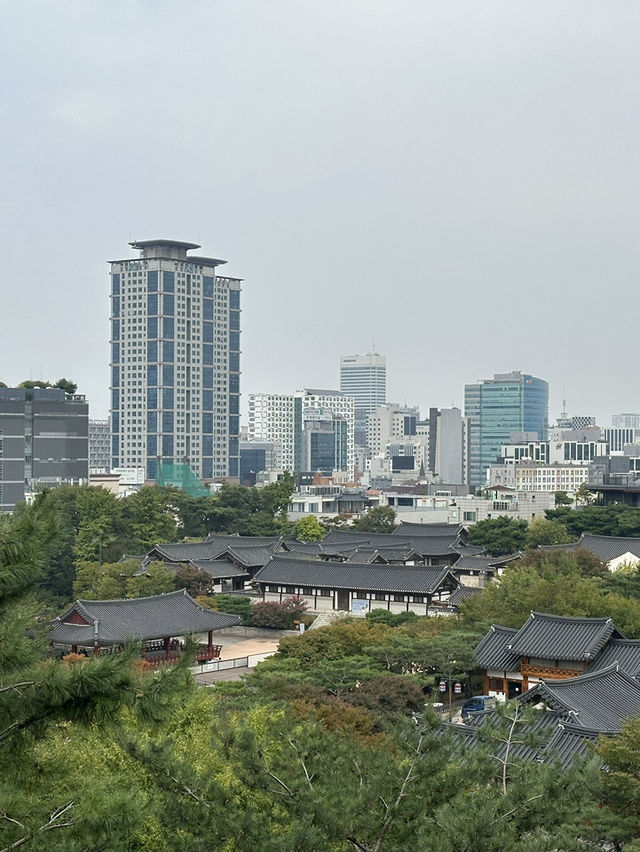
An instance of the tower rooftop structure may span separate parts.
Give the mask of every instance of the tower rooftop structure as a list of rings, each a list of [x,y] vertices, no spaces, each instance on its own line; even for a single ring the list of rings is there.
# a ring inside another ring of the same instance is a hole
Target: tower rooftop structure
[[[142,259],[154,259],[165,258],[173,260],[180,260],[210,266],[224,265],[228,261],[221,259],[188,255],[186,252],[201,248],[201,245],[191,242],[160,238],[148,240],[139,240],[128,242],[131,247],[140,251]]]

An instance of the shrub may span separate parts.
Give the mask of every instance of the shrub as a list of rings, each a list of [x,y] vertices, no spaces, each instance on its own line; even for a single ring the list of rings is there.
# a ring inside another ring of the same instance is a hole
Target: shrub
[[[295,621],[299,619],[308,606],[301,597],[289,597],[280,602],[263,602],[253,605],[251,609],[250,620],[251,626],[275,629],[293,629]]]

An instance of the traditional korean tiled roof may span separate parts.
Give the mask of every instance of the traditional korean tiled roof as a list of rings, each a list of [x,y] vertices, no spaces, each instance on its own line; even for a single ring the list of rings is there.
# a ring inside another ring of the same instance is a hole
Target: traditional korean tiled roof
[[[227,579],[243,577],[250,577],[249,572],[245,569],[238,566],[230,560],[224,559],[193,561],[187,563],[199,569],[204,571],[214,579]]]
[[[547,551],[558,551],[571,552],[582,548],[592,553],[603,562],[607,562],[629,553],[640,559],[640,537],[621,537],[598,535],[583,533],[577,542],[555,545],[540,546],[539,549]]]
[[[100,644],[119,644],[129,640],[146,640],[206,632],[234,626],[240,623],[241,617],[212,611],[200,606],[184,589],[167,594],[142,598],[99,601],[79,600],[65,613],[54,622],[50,637],[54,644],[93,644],[95,640]],[[68,622],[75,612],[89,623],[85,625]]]
[[[526,726],[526,733],[521,729],[518,735],[518,742],[510,746],[510,759],[532,760],[537,762],[558,763],[565,769],[575,760],[595,754],[593,747],[601,735],[609,733],[568,723],[557,711],[548,710]],[[482,728],[487,722],[494,723],[498,720],[494,711],[489,713],[475,714],[464,724],[443,723],[439,726],[438,733],[451,736],[460,748],[474,748],[489,739],[483,733]],[[505,746],[494,742],[496,757],[504,757]]]
[[[462,532],[464,528],[459,524],[434,523],[428,524],[415,523],[402,521],[392,534],[404,537],[425,536],[443,536],[458,537]]]
[[[480,666],[486,669],[498,671],[520,671],[521,655],[512,652],[507,646],[510,641],[519,631],[515,628],[511,628],[493,625],[474,650],[474,656]]]
[[[618,639],[612,639],[607,644],[595,660],[587,670],[590,673],[610,666],[614,664],[618,664],[619,668],[627,674],[637,679],[640,674],[640,640]]]
[[[447,600],[448,606],[457,606],[482,591],[479,587],[468,586],[463,584],[453,591]]]
[[[360,547],[350,553],[347,559],[348,562],[360,562],[364,563],[379,562],[402,564],[420,557],[411,547],[404,546],[394,548],[388,547],[381,548],[367,547]]]
[[[591,552],[604,562],[608,562],[621,556],[629,552],[640,559],[640,538],[636,537],[617,537],[597,535],[583,533],[580,539],[577,543],[577,546]]]
[[[520,696],[519,702],[537,704],[541,702],[552,709],[566,715],[566,720],[574,725],[602,732],[616,733],[620,731],[625,720],[640,713],[640,683],[614,665],[605,669],[566,680],[542,680]]]
[[[233,545],[227,547],[223,553],[224,556],[237,562],[242,566],[249,568],[255,568],[262,567],[269,559],[273,553],[273,548],[268,546],[247,546]]]
[[[147,555],[147,560],[158,559],[169,562],[185,562],[215,559],[231,554],[242,564],[253,567],[263,564],[271,553],[276,551],[282,545],[282,539],[275,537],[262,537],[223,535],[209,536],[206,541],[194,542],[184,542],[172,544],[158,544]]]
[[[459,543],[452,545],[452,550],[462,556],[471,556],[484,554],[485,548],[479,545],[471,545]]]
[[[594,747],[601,735],[607,732],[589,729],[564,722],[559,722],[545,748],[544,753],[545,762],[551,762],[558,761],[563,768],[567,768],[574,760],[587,757],[595,754]]]
[[[546,659],[558,659],[570,661],[587,661],[595,659],[610,638],[624,638],[610,618],[587,618],[559,616],[533,612],[520,630],[509,640],[508,649],[516,655]]]
[[[304,541],[300,541],[293,539],[285,539],[282,543],[284,552],[291,552],[308,555],[316,558],[323,550],[323,544],[319,541],[312,541],[308,542]]]
[[[289,556],[275,555],[253,578],[258,583],[274,583],[284,585],[397,593],[433,594],[448,579],[458,584],[448,567],[409,566],[349,563],[296,559]]]
[[[493,557],[482,555],[476,555],[468,556],[464,555],[455,562],[453,567],[455,571],[482,573],[492,572],[511,561],[518,559],[520,555],[516,555],[508,558]]]

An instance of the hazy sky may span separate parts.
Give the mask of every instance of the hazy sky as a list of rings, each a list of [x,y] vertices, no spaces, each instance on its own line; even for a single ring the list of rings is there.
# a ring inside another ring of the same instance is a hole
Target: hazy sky
[[[387,356],[388,398],[422,406],[462,404],[464,383],[516,368],[550,381],[552,418],[558,414],[565,391],[570,413],[595,414],[607,424],[611,413],[640,410],[638,379],[639,153],[640,5],[630,0],[431,2],[427,0],[81,0],[2,0],[0,165],[2,325],[0,378],[10,385],[26,377],[73,378],[90,399],[93,417],[106,416],[108,407],[108,260],[131,256],[128,240],[164,237],[202,242],[202,253],[229,259],[221,271],[244,278],[242,392],[290,392],[303,386],[338,387],[338,356],[376,349]]]

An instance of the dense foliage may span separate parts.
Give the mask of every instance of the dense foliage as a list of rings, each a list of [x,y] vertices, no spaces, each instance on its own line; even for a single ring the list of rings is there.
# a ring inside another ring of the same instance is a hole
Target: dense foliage
[[[146,487],[122,500],[103,488],[66,486],[44,491],[36,499],[36,507],[56,516],[59,531],[43,572],[40,584],[41,596],[55,606],[65,605],[75,593],[74,583],[79,582],[79,588],[102,583],[100,575],[110,575],[108,586],[123,586],[114,575],[118,570],[105,567],[117,565],[123,554],[138,556],[146,554],[154,545],[186,539],[201,539],[214,532],[272,536],[290,534],[293,528],[286,516],[293,483],[290,476],[282,481],[259,489],[224,484],[218,494],[196,499],[173,488]],[[202,574],[184,572],[182,586],[199,595],[205,590]],[[156,587],[162,592],[174,587],[166,579]],[[154,584],[136,578],[132,586],[147,584],[153,595]],[[18,515],[26,509],[21,506],[17,511]]]
[[[202,536],[211,531],[292,532],[285,518],[288,484],[254,495],[252,490],[226,485],[217,496],[195,500],[170,489],[151,488],[120,502],[101,489],[56,489],[0,523],[0,849],[22,848],[40,852],[103,850],[262,852],[394,852],[406,849],[481,852],[491,847],[514,851],[640,849],[640,726],[631,719],[620,737],[604,739],[597,754],[568,769],[504,758],[504,743],[516,743],[521,719],[509,703],[476,749],[470,751],[437,726],[431,706],[439,699],[437,681],[459,680],[467,693],[478,676],[472,651],[490,621],[520,627],[532,609],[571,615],[610,616],[628,637],[640,637],[640,574],[634,565],[614,574],[588,552],[528,551],[524,558],[507,566],[499,581],[467,601],[461,617],[424,618],[381,611],[282,639],[278,651],[242,682],[198,688],[181,666],[158,675],[139,672],[135,647],[116,657],[48,659],[45,595],[96,597],[135,596],[169,590],[181,581],[208,606],[241,614],[245,620],[287,618],[286,627],[303,612],[298,600],[254,607],[246,597],[205,595],[207,578],[186,568],[180,578],[160,562],[141,573],[139,559],[118,561],[122,553],[138,554],[159,541]],[[507,552],[563,535],[578,536],[574,515],[601,522],[603,514],[589,506],[527,526],[498,519],[478,528],[496,551]],[[369,515],[369,527],[393,529],[389,514]],[[619,510],[608,515],[631,528],[633,517]],[[316,524],[306,524],[296,531],[310,540]],[[41,577],[40,602],[33,594]]]

